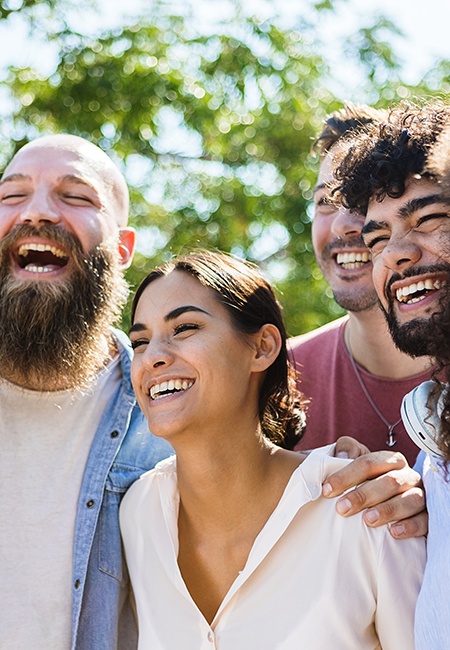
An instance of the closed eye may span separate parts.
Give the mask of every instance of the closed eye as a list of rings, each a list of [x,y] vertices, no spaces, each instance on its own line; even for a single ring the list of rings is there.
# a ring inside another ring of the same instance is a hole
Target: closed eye
[[[332,198],[327,195],[323,195],[317,202],[317,205],[328,205],[326,206],[334,205],[334,200],[333,202]]]
[[[1,197],[1,201],[9,205],[13,205],[18,202],[26,196],[26,194],[25,193],[15,192],[17,193],[13,193],[5,194],[5,195]]]
[[[63,200],[75,206],[80,205],[91,204],[92,206],[93,202],[89,197],[77,195],[67,194],[62,196]]]
[[[425,215],[418,220],[417,225],[418,227],[423,224],[429,221],[431,221],[437,219],[448,218],[449,214],[446,212],[442,213],[433,213]]]
[[[380,235],[370,239],[366,236],[363,236],[364,243],[369,250],[374,254],[379,250],[381,250],[385,247],[389,240],[389,235]]]
[[[187,331],[196,330],[200,329],[200,327],[198,324],[190,323],[182,323],[180,324],[175,326],[174,329],[174,334],[177,335]]]
[[[131,346],[133,350],[136,350],[140,346],[148,344],[148,340],[146,339],[137,339],[135,340],[131,340]]]

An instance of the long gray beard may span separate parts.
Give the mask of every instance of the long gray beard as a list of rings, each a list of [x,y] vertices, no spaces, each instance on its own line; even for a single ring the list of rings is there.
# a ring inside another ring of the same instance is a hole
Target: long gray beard
[[[5,238],[0,247],[0,375],[23,387],[38,390],[55,390],[85,387],[108,358],[109,328],[118,319],[127,296],[128,289],[118,262],[117,246],[105,244],[98,247],[88,256],[84,255],[78,242],[71,234],[49,225],[38,229],[22,226],[11,233],[11,239]],[[17,238],[36,235],[54,240],[70,250],[74,265],[71,273],[65,282],[42,281],[34,282],[19,280],[10,275],[10,250]]]

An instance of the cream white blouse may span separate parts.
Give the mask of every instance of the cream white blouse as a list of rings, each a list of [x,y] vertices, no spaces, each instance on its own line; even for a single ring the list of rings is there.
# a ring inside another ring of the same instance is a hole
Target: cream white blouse
[[[177,521],[179,499],[175,457],[163,461],[134,484],[127,493],[121,506],[120,519],[127,561],[135,595],[139,628],[139,650],[356,650],[412,650],[414,606],[420,586],[425,562],[425,539],[394,540],[386,527],[371,529],[365,526],[360,516],[345,519],[335,513],[335,501],[321,498],[321,486],[324,479],[349,461],[332,458],[330,446],[312,452],[293,474],[277,507],[256,539],[243,569],[237,576],[210,626],[195,605],[182,579],[177,562],[178,548]]]

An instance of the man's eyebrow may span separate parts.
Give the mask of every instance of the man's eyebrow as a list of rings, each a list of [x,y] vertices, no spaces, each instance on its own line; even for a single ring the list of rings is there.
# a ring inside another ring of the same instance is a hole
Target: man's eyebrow
[[[58,178],[58,182],[70,182],[89,187],[95,191],[97,191],[94,185],[88,181],[76,175],[68,174]],[[31,176],[19,173],[15,173],[5,177],[0,180],[0,185],[10,182],[23,181],[31,181]]]
[[[77,184],[86,186],[90,188],[95,191],[97,191],[97,190],[94,185],[87,180],[79,176],[72,174],[68,174],[58,178],[59,183],[60,182],[71,182]]]
[[[439,203],[449,205],[450,201],[441,194],[438,193],[425,196],[414,198],[410,200],[403,206],[399,209],[397,213],[400,217],[404,219],[408,217],[413,213],[422,209],[430,205]]]
[[[177,318],[187,312],[197,312],[205,314],[210,315],[208,312],[198,307],[191,305],[184,305],[186,306],[181,306],[169,312],[164,318],[164,322],[169,322]],[[136,323],[130,328],[129,333],[146,330],[147,329],[146,325],[141,323]]]
[[[2,185],[5,183],[24,180],[31,180],[30,176],[18,173],[15,173],[8,176],[4,177],[0,180],[0,185]]]
[[[439,193],[411,199],[404,205],[399,208],[395,216],[404,220],[411,216],[415,212],[431,205],[439,204],[450,205],[450,200]],[[370,220],[362,228],[361,234],[365,235],[378,230],[390,230],[390,225],[385,221]]]
[[[379,221],[371,220],[368,222],[362,227],[361,232],[362,236],[378,230],[382,230],[389,229],[389,227],[388,223],[384,221]]]

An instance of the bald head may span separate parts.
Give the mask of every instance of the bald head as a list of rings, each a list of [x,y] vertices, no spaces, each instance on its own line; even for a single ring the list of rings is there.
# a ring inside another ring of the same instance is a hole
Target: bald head
[[[24,161],[34,161],[34,165],[45,164],[51,159],[57,165],[58,159],[64,161],[71,161],[80,171],[82,178],[96,186],[107,204],[111,202],[111,216],[119,227],[125,227],[128,221],[129,197],[126,181],[117,167],[107,155],[98,147],[84,138],[68,134],[57,134],[40,137],[23,146],[11,160],[2,177],[7,178],[10,174],[17,173]]]
[[[131,264],[135,242],[135,230],[126,226],[128,214],[128,192],[123,176],[104,152],[84,139],[70,135],[52,135],[36,139],[19,150],[7,167],[0,182],[0,374],[19,385],[36,390],[56,390],[80,385],[103,365],[108,354],[110,339],[109,328],[117,318],[127,294],[123,270]],[[36,352],[33,359],[30,348]]]

